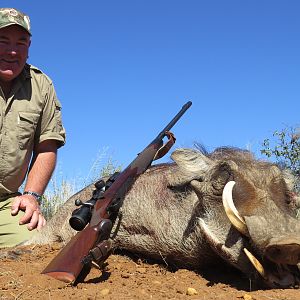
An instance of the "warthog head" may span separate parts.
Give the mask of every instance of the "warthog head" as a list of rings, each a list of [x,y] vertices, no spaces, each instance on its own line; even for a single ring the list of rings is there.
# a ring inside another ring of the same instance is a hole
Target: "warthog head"
[[[196,204],[194,211],[206,241],[215,252],[229,263],[247,274],[256,273],[269,287],[276,288],[294,287],[300,284],[300,273],[297,266],[300,262],[300,221],[296,217],[296,210],[294,206],[296,195],[293,191],[293,177],[287,172],[280,170],[276,165],[255,160],[249,152],[230,148],[220,148],[208,156],[196,150],[179,149],[173,153],[172,157],[179,168],[178,176],[172,179],[174,186],[187,184],[191,185],[197,195],[199,200]]]

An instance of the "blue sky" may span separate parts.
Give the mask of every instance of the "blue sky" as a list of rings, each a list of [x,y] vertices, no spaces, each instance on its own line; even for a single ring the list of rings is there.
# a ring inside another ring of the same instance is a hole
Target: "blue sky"
[[[1,1],[3,7],[15,7],[30,15],[33,34],[29,62],[41,69],[52,78],[63,107],[63,119],[67,132],[67,144],[59,152],[59,168],[66,177],[85,176],[89,171],[98,154],[104,151],[125,168],[136,156],[160,131],[188,100],[194,103],[173,129],[177,140],[174,147],[191,147],[196,141],[204,144],[209,150],[225,145],[251,149],[258,155],[263,140],[272,136],[273,131],[290,126],[299,126],[300,106],[300,32],[300,1],[288,1],[266,0],[254,1],[212,0],[208,1],[194,0],[178,1],[174,0],[78,1]]]

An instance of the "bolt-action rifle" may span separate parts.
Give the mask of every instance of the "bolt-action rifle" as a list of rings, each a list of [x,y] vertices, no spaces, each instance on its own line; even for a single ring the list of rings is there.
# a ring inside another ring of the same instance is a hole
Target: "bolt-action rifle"
[[[130,163],[126,169],[110,178],[108,185],[101,181],[95,184],[96,189],[93,194],[92,199],[84,203],[76,202],[83,207],[74,211],[69,224],[75,229],[79,231],[58,254],[42,272],[59,280],[69,283],[74,283],[88,274],[93,263],[100,265],[105,261],[110,254],[113,246],[112,236],[112,229],[125,195],[130,189],[137,177],[145,171],[151,164],[155,160],[160,158],[166,154],[175,142],[175,136],[169,131],[192,104],[189,100],[182,108],[174,118],[170,122],[146,148]],[[164,145],[163,138],[168,137],[168,140]]]

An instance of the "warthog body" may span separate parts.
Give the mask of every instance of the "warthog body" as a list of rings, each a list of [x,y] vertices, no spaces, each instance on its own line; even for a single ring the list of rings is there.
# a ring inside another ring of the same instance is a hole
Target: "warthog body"
[[[205,155],[201,151],[188,149],[177,149],[172,155],[174,163],[158,165],[151,168],[138,178],[132,188],[128,193],[121,208],[122,216],[118,233],[114,240],[114,247],[166,262],[170,265],[198,270],[217,261],[225,261],[251,277],[259,272],[259,278],[270,287],[284,287],[297,286],[300,281],[300,274],[297,265],[300,261],[300,222],[296,217],[294,204],[297,196],[292,192],[294,178],[273,164],[255,160],[249,152],[230,148],[219,148],[215,152]],[[68,200],[64,206],[49,222],[46,228],[32,239],[29,243],[48,243],[54,241],[68,241],[74,233],[67,222],[74,207],[74,199],[89,200],[94,186],[91,185]],[[242,229],[225,214],[223,190],[227,183],[235,181],[231,195],[239,215],[234,218],[240,218]],[[248,250],[260,261],[264,268],[249,255]],[[252,265],[256,263],[256,270]]]

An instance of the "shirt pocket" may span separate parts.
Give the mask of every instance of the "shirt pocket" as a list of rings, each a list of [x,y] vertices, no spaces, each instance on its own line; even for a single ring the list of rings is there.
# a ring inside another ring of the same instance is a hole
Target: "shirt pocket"
[[[34,140],[34,136],[37,125],[39,118],[39,114],[31,112],[19,112],[17,129],[18,135],[19,148],[23,150],[23,149],[27,149],[32,143]]]

